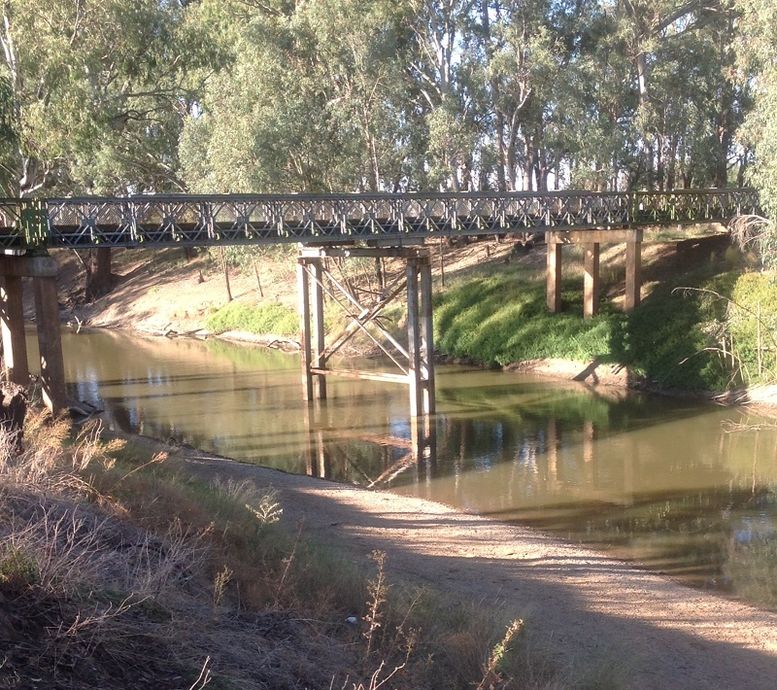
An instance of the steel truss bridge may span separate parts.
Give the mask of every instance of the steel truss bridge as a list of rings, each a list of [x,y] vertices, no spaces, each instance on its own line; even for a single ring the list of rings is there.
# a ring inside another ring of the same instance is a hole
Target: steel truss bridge
[[[557,230],[598,230],[727,221],[738,215],[759,213],[758,195],[753,189],[733,188],[659,192],[522,192],[284,195],[149,195],[121,197],[54,198],[42,200],[0,199],[0,249],[21,251],[47,248],[154,247],[292,243],[339,244],[362,240],[396,245],[426,237],[465,236]]]

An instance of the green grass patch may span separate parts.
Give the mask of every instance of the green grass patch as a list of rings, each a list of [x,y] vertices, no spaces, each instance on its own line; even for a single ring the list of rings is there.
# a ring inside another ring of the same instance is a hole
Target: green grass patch
[[[605,313],[587,321],[572,313],[553,315],[546,311],[544,285],[507,274],[503,274],[469,281],[449,291],[439,300],[435,310],[436,337],[439,350],[452,355],[473,357],[485,363],[502,365],[531,359],[555,357],[583,361],[597,357],[613,360],[612,339],[619,331],[624,318],[620,313]],[[562,294],[569,311],[582,312],[582,298],[571,284]]]
[[[437,349],[452,356],[470,357],[487,364],[502,365],[539,358],[562,358],[586,363],[597,357],[601,362],[623,363],[663,387],[696,390],[721,390],[738,383],[754,384],[774,379],[777,368],[777,284],[772,276],[736,271],[717,272],[710,266],[658,286],[633,313],[627,316],[602,300],[600,315],[588,320],[582,319],[582,292],[578,281],[565,284],[563,293],[564,313],[555,315],[547,312],[544,283],[507,273],[473,279],[454,287],[437,300],[435,314]],[[683,286],[697,290],[682,291]]]
[[[268,334],[287,336],[298,336],[300,327],[299,316],[295,310],[285,305],[276,303],[272,304],[254,305],[238,302],[231,302],[209,316],[206,321],[206,325],[209,330],[216,333],[220,333],[232,330],[238,330],[261,335]]]

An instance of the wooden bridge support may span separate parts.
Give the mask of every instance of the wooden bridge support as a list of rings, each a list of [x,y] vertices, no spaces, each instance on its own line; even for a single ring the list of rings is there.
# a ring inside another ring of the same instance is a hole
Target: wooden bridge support
[[[590,318],[598,313],[600,285],[600,244],[605,243],[626,243],[626,257],[624,311],[631,312],[639,305],[641,288],[641,254],[642,230],[616,230],[547,231],[546,236],[547,251],[546,288],[547,305],[550,312],[557,313],[561,311],[562,259],[562,247],[567,244],[582,244],[584,253],[584,318]]]
[[[7,275],[2,279],[3,284],[0,290],[0,317],[2,324],[3,359],[9,381],[24,386],[29,383],[29,371],[24,324],[22,278],[14,275]]]
[[[56,280],[58,266],[52,258],[47,256],[22,257],[10,256],[0,256],[0,276],[3,284],[0,290],[0,316],[3,346],[3,355],[9,380],[24,386],[29,382],[29,373],[23,315],[23,300],[22,277],[33,278],[36,314],[36,322],[40,356],[41,378],[44,403],[55,414],[66,409],[65,377],[61,342]]]
[[[302,375],[303,393],[306,400],[325,399],[327,395],[325,377],[330,375],[359,379],[402,383],[408,385],[411,417],[434,414],[435,408],[433,346],[431,261],[427,250],[420,248],[373,248],[305,247],[298,258],[298,282],[301,325]],[[405,274],[392,285],[387,285],[375,304],[363,305],[350,288],[329,271],[327,258],[392,257],[405,259]],[[330,367],[330,360],[357,333],[364,333],[402,373],[338,369]],[[402,345],[377,319],[385,307],[404,292],[407,299],[407,346]],[[325,342],[324,295],[340,305],[350,319],[348,325],[331,339],[328,347]]]

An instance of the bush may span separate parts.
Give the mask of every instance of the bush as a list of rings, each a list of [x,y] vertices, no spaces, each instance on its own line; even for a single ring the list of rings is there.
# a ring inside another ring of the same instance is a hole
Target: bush
[[[735,352],[742,365],[744,375],[748,382],[768,382],[777,377],[777,283],[773,274],[757,273],[747,273],[738,278],[734,287],[728,314],[728,327],[733,343]]]

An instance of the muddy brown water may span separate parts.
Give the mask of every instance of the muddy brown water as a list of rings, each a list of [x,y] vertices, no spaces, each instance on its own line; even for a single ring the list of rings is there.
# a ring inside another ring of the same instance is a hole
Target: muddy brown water
[[[773,422],[743,410],[608,389],[591,390],[579,384],[550,381],[528,375],[445,366],[438,368],[435,453],[412,462],[406,388],[398,385],[330,379],[330,399],[312,413],[302,400],[298,357],[214,340],[142,338],[109,331],[62,336],[71,396],[101,407],[110,426],[295,473],[322,474],[337,481],[386,488],[508,521],[521,521],[576,542],[595,545],[695,586],[725,591],[756,604],[777,609],[777,433]]]

